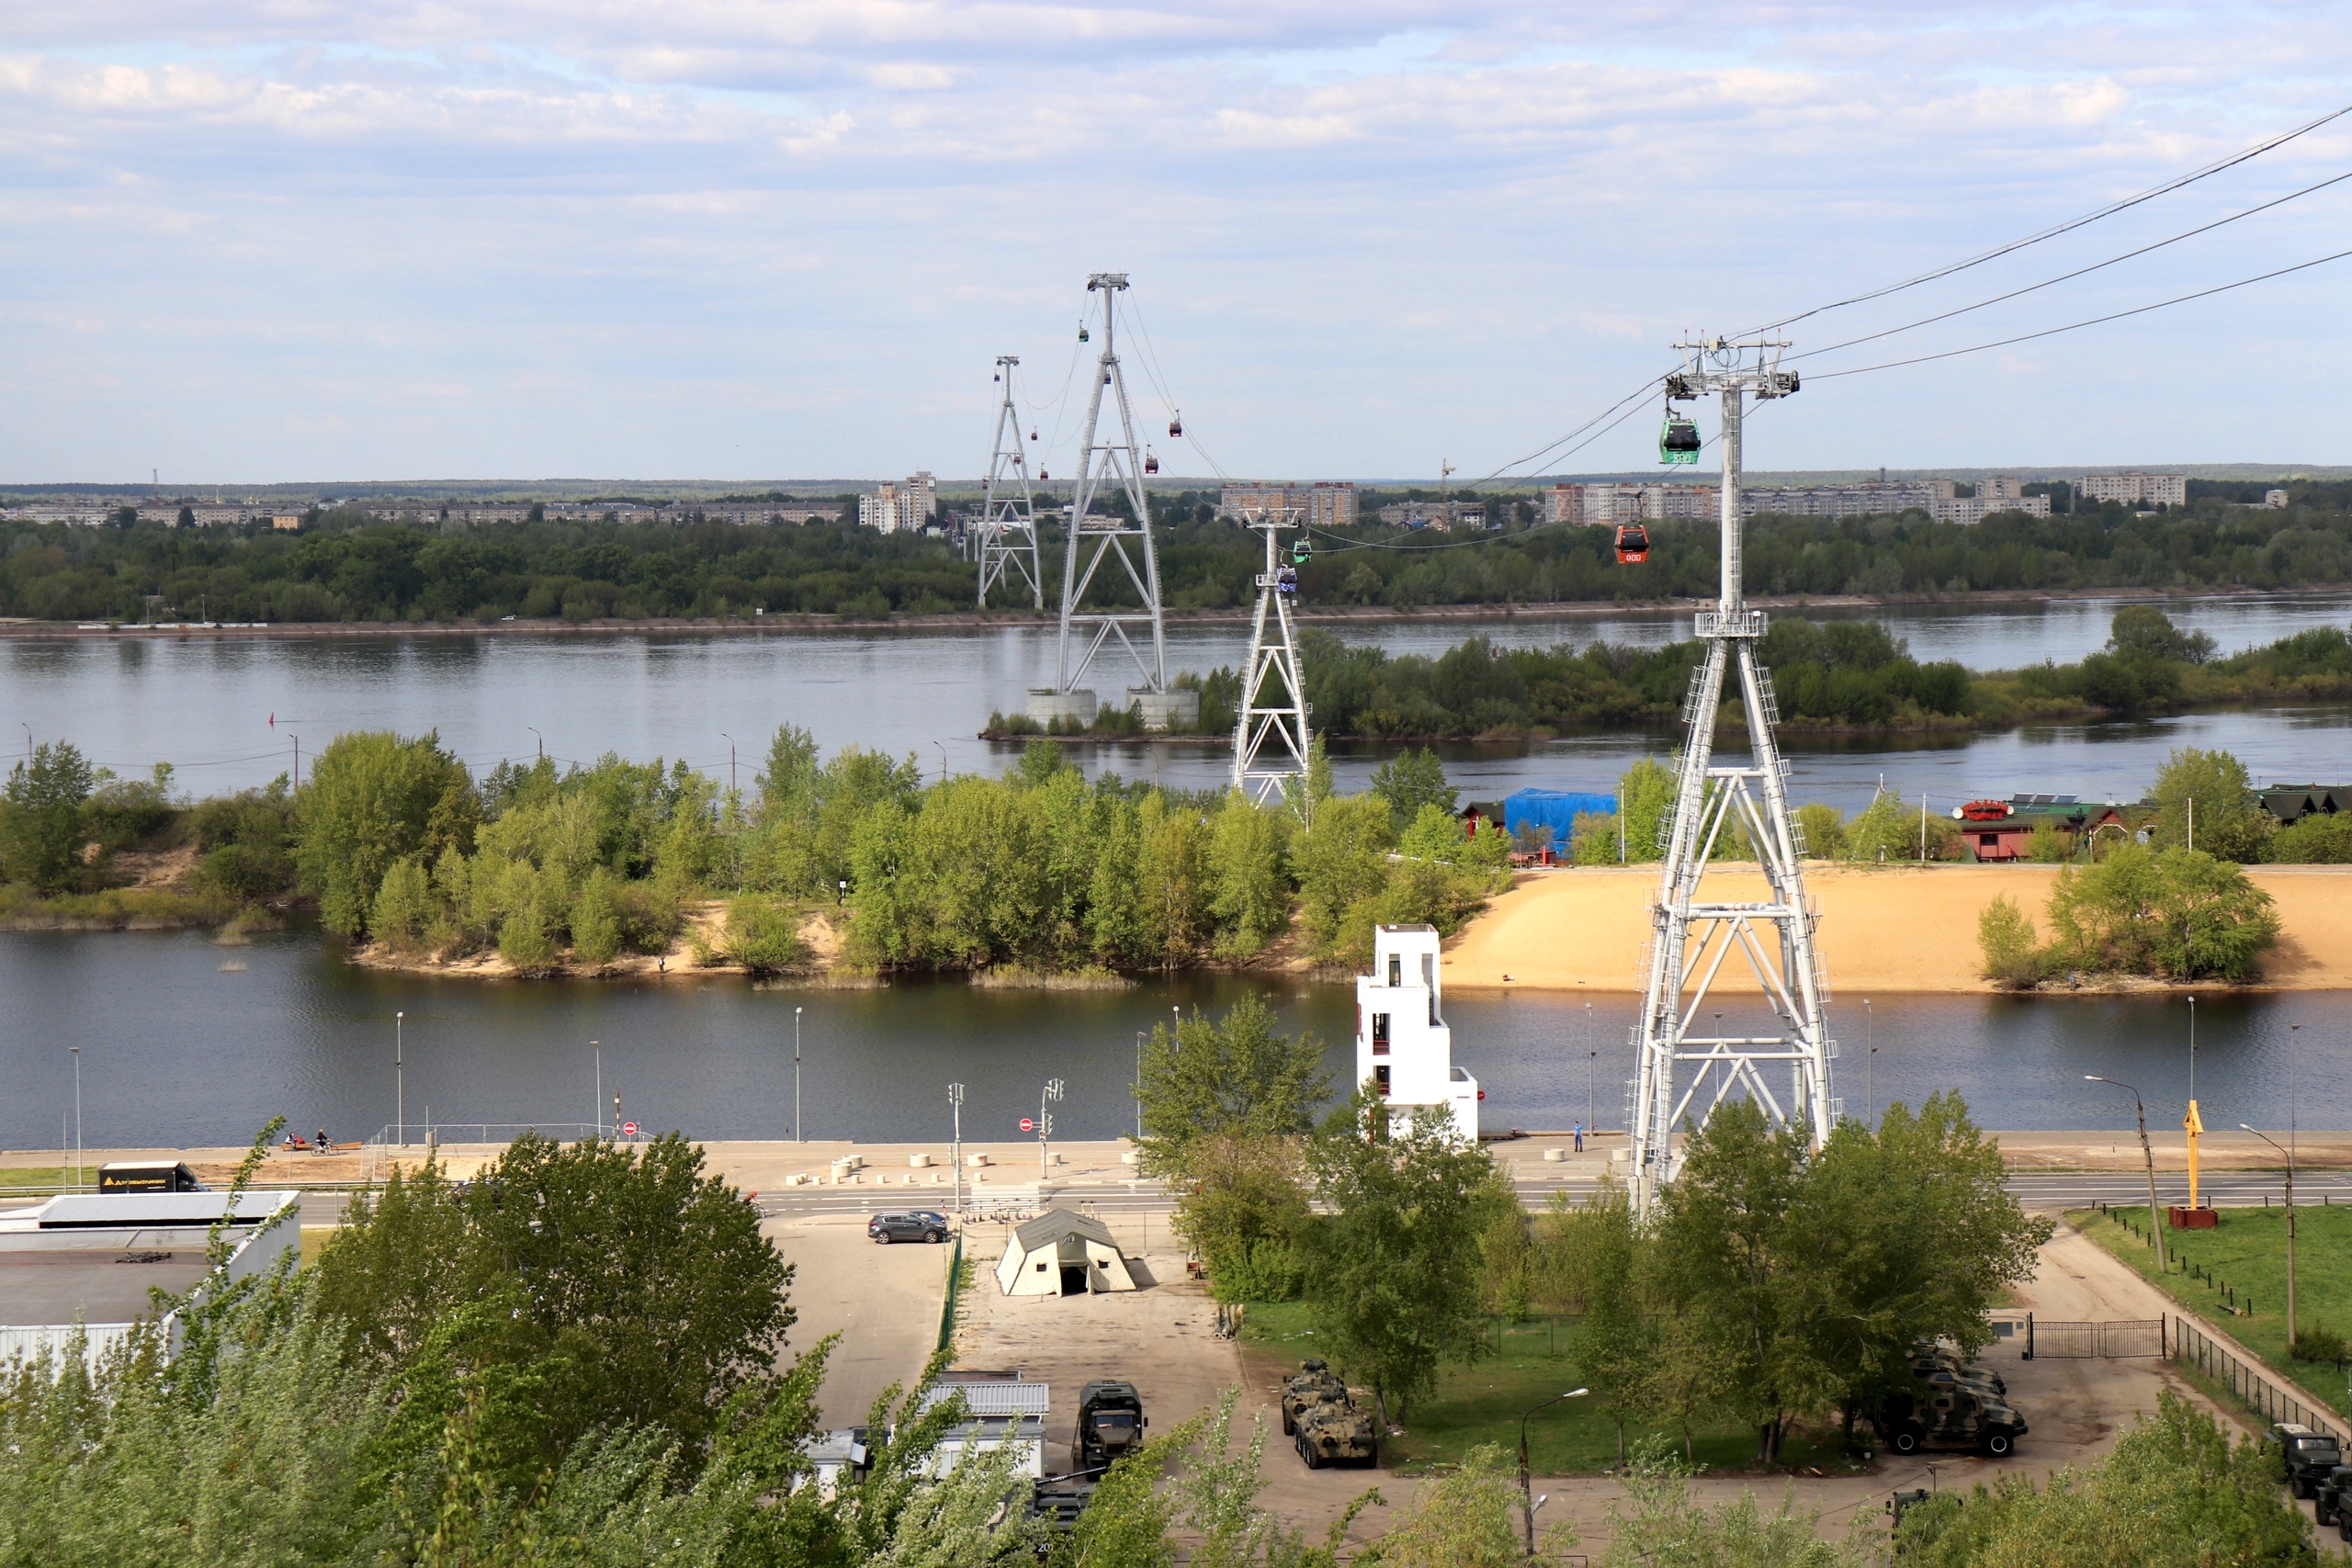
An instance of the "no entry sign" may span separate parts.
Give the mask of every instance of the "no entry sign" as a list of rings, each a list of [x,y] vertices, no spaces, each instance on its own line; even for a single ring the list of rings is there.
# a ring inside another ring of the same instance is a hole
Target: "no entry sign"
[[[1020,1130],[1025,1133],[1034,1132],[1035,1124],[1033,1119],[1027,1118],[1022,1118],[1019,1124]]]
[[[639,1134],[639,1124],[631,1121],[623,1123],[620,1131],[624,1136],[633,1138]]]

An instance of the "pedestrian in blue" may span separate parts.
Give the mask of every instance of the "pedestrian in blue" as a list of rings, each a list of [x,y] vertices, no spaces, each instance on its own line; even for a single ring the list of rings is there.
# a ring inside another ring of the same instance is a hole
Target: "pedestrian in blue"
[[[1579,1153],[1583,1152],[1584,1137],[1584,1130],[1580,1122],[1575,1125],[1574,1132],[1574,1141],[1575,1152]]]

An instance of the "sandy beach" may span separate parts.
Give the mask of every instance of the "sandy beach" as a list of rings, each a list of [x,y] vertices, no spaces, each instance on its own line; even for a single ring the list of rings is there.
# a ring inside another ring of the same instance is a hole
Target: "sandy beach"
[[[1862,868],[1812,863],[1805,867],[1806,885],[1820,911],[1818,938],[1832,991],[1979,993],[1994,989],[1980,975],[1977,916],[1996,897],[2007,893],[2041,928],[2056,867],[2031,865]],[[1528,874],[1464,928],[1442,957],[1446,986],[1636,992],[1658,869],[1651,865],[1627,868],[1574,868]],[[2352,866],[2248,867],[2248,876],[2276,900],[2283,934],[2266,962],[2259,988],[2291,990],[2352,988]],[[1702,897],[1760,901],[1766,886],[1752,869],[1711,870]],[[1722,968],[1717,986],[1749,992],[1758,988],[1744,963],[1734,958]]]

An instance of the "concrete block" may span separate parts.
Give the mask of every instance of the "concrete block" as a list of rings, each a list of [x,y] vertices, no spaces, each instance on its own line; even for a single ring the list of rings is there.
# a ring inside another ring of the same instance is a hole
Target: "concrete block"
[[[1144,728],[1154,731],[1197,728],[1201,695],[1194,690],[1171,689],[1155,692],[1148,688],[1133,687],[1126,692],[1130,704],[1139,706]]]
[[[1041,725],[1047,725],[1058,717],[1067,724],[1071,721],[1083,725],[1091,724],[1096,716],[1098,705],[1097,694],[1091,689],[1078,688],[1066,693],[1054,688],[1031,688],[1027,690],[1024,707],[1027,717]]]

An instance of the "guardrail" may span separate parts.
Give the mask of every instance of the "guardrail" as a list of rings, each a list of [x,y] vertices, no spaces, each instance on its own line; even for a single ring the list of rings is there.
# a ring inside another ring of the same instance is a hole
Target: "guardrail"
[[[936,1348],[945,1351],[951,1346],[961,1280],[961,1272],[964,1258],[964,1235],[959,1232],[956,1237],[954,1250],[949,1262],[948,1280]]]
[[[2269,1420],[2302,1423],[2342,1438],[2352,1438],[2342,1416],[2283,1388],[2272,1376],[2211,1337],[2188,1318],[2173,1315],[2167,1359],[2194,1366],[2206,1376],[2224,1385],[2234,1397]]]

